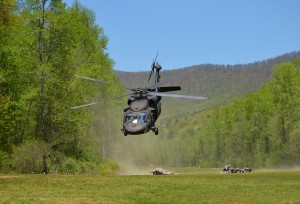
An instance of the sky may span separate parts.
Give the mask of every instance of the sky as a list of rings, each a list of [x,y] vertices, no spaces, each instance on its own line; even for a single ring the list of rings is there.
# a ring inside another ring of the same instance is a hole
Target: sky
[[[96,18],[96,24],[103,28],[105,34],[109,40],[106,52],[115,62],[114,70],[131,71],[150,71],[152,62],[158,52],[158,61],[165,70],[181,68],[202,64],[244,64],[275,57],[287,53],[300,50],[300,0],[188,0],[92,0],[78,0],[81,4],[95,12]],[[64,0],[69,7],[76,0]]]

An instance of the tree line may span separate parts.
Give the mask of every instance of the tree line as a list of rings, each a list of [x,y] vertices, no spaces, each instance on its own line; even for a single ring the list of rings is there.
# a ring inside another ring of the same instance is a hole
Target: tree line
[[[106,49],[108,39],[104,34],[103,29],[95,24],[95,16],[94,12],[86,8],[76,1],[70,8],[61,0],[0,0],[0,170],[27,173],[31,172],[38,173],[70,173],[99,172],[99,166],[103,163],[102,156],[104,151],[99,151],[105,142],[104,137],[110,130],[94,128],[95,123],[99,124],[103,123],[103,118],[107,116],[111,106],[107,104],[105,110],[94,109],[90,111],[86,109],[71,110],[70,107],[92,101],[97,99],[101,100],[109,94],[112,98],[122,93],[122,89],[103,84],[100,86],[76,77],[73,75],[78,74],[101,79],[114,83],[120,83],[112,69],[114,62],[110,59]]]
[[[299,127],[300,117],[300,61],[298,60],[293,62],[285,63],[274,66],[273,73],[273,77],[257,92],[249,94],[243,99],[234,101],[232,104],[216,109],[212,114],[208,115],[209,119],[207,124],[196,134],[199,144],[198,149],[199,163],[206,160],[208,166],[219,166],[225,163],[229,163],[240,166],[249,165],[259,167],[276,167],[296,165],[299,163],[300,153]]]

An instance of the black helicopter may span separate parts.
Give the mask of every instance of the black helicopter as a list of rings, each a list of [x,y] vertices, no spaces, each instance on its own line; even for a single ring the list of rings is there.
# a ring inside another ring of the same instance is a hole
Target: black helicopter
[[[155,84],[151,86],[144,88],[136,88],[132,89],[126,88],[134,93],[129,94],[128,107],[124,109],[123,126],[121,130],[125,136],[129,135],[135,135],[147,133],[151,130],[158,136],[158,129],[155,124],[161,112],[161,102],[162,96],[171,97],[193,99],[198,99],[203,100],[207,99],[206,97],[183,95],[171,94],[163,93],[166,92],[177,91],[181,90],[181,86],[161,86],[159,81],[160,77],[160,71],[162,67],[157,61],[157,54],[151,66],[151,71],[149,76],[148,81],[149,82],[152,75],[155,71]],[[105,81],[87,77],[78,75],[74,75],[78,77],[98,82],[105,83]],[[83,105],[70,108],[74,109],[96,104],[99,102],[93,102]]]

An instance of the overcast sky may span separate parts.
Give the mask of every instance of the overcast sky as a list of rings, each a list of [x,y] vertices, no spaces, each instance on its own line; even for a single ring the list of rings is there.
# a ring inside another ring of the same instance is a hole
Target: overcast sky
[[[107,52],[116,63],[114,69],[130,71],[148,71],[155,56],[159,50],[158,60],[164,69],[172,69],[207,63],[218,64],[228,64],[249,63],[274,57],[289,52],[300,50],[300,1],[296,0],[216,0],[150,0],[79,0],[80,3],[94,11],[96,15],[96,23],[104,29],[104,33],[109,39]],[[64,0],[70,7],[75,0]]]

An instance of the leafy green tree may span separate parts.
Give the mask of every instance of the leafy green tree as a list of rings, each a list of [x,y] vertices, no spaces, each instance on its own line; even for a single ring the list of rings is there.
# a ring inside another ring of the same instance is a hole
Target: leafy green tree
[[[299,120],[300,100],[300,93],[299,95],[300,87],[300,71],[299,67],[295,66],[296,63],[284,63],[274,67],[274,77],[271,82],[273,91],[275,96],[274,101],[275,99],[277,114],[277,135],[280,139],[283,150],[283,160],[289,160],[287,154],[284,154],[284,152],[289,151],[287,146],[290,142],[290,136],[291,132],[294,132],[297,127],[297,124]]]
[[[0,136],[1,141],[0,146],[0,150],[11,152],[13,144],[16,142],[21,142],[20,133],[16,129],[20,127],[20,121],[17,119],[20,114],[18,107],[18,99],[20,98],[20,94],[16,92],[21,88],[16,81],[18,81],[19,75],[17,71],[16,65],[16,61],[11,50],[13,46],[14,30],[19,24],[19,19],[17,15],[15,15],[14,10],[16,9],[15,2],[11,0],[2,0],[0,3],[0,127],[1,131]]]
[[[1,37],[0,42],[0,63],[1,67],[0,72],[0,126],[1,130],[0,137],[0,151],[10,155],[14,154],[15,162],[20,155],[13,152],[14,146],[24,147],[25,141],[47,144],[51,153],[43,157],[44,172],[52,168],[47,165],[51,159],[50,164],[54,166],[64,162],[68,156],[76,160],[99,163],[102,152],[98,150],[101,145],[108,149],[116,135],[114,129],[115,119],[111,119],[111,127],[105,130],[106,125],[99,126],[99,122],[105,118],[114,106],[108,105],[104,111],[95,111],[91,109],[71,110],[70,107],[99,99],[108,95],[113,98],[122,94],[121,88],[104,84],[100,86],[74,77],[75,73],[105,80],[112,83],[120,84],[112,69],[113,63],[106,51],[107,38],[104,34],[102,28],[95,24],[95,13],[76,2],[69,8],[60,0],[20,0],[14,10],[5,10],[4,5],[10,4],[14,5],[13,1],[0,1],[0,11],[6,11],[0,14]],[[112,99],[107,99],[108,104],[115,101]],[[15,167],[20,166],[14,163]]]

